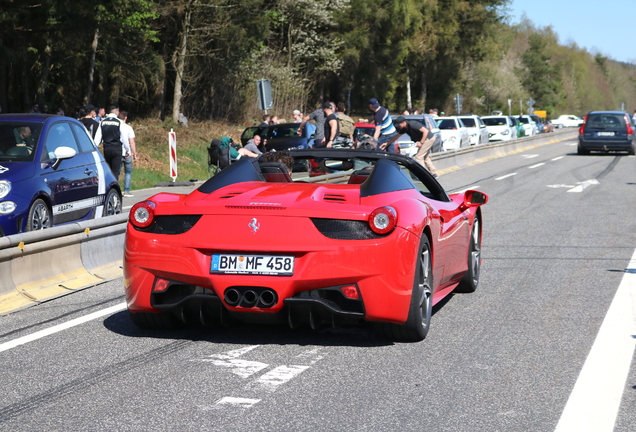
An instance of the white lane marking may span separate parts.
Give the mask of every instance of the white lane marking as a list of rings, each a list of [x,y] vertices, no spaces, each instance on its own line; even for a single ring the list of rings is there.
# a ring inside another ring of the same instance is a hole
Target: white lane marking
[[[219,354],[213,354],[206,358],[198,359],[194,359],[191,361],[208,362],[216,366],[225,367],[230,369],[230,372],[243,378],[247,378],[252,375],[268,367],[270,365],[262,362],[244,360],[237,358],[245,354],[260,346],[261,345],[253,345]]]
[[[543,165],[545,165],[545,163],[539,163],[528,167],[529,169],[533,169],[539,167]]]
[[[579,193],[581,192],[588,187],[592,185],[597,185],[599,184],[598,180],[594,179],[590,180],[588,180],[583,182],[579,182],[578,181],[579,185],[567,191],[568,192]]]
[[[209,356],[210,358],[225,359],[223,360],[235,359],[250,351],[251,351],[259,347],[261,345],[253,345],[249,346],[219,354],[214,354]]]
[[[582,369],[556,428],[556,432],[609,432],[613,430],[636,346],[636,250],[630,261],[620,284]]]
[[[556,161],[561,159],[565,157],[563,156],[558,156],[560,157],[556,157],[552,159],[550,160],[552,161]]]
[[[451,194],[459,194],[464,193],[469,190],[474,190],[480,187],[479,185],[473,185],[465,189],[454,192]]]
[[[230,406],[242,408],[250,408],[260,401],[260,399],[241,398],[233,397],[223,397],[217,401],[214,405],[215,408],[224,408],[229,405]]]
[[[230,372],[243,378],[247,378],[252,375],[268,367],[270,365],[263,363],[254,361],[250,361],[241,359],[223,360],[206,359],[202,359],[198,361],[206,362],[210,362],[216,366],[226,367],[231,369]]]
[[[547,187],[552,188],[572,188],[576,186],[574,185],[559,184],[556,184],[552,185],[547,185]]]
[[[118,312],[127,308],[126,302],[107,308],[67,322],[47,329],[36,332],[30,335],[19,338],[12,341],[0,344],[0,352],[2,352],[16,347],[42,338],[70,328],[98,318]]]
[[[520,155],[524,158],[529,159],[534,158],[539,156],[539,154],[529,154],[527,155]]]
[[[271,392],[273,392],[279,387],[292,379],[304,371],[310,368],[310,366],[290,365],[292,366],[280,366],[266,373],[249,385],[249,387],[254,388],[254,387]]]
[[[511,173],[497,178],[494,180],[502,180],[506,178],[508,178],[517,174],[518,173]]]
[[[575,142],[574,143],[566,144],[568,146],[576,146],[579,144]]]

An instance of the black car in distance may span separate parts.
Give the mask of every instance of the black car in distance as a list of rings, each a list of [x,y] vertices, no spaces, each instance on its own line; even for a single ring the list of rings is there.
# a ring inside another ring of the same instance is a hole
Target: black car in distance
[[[631,117],[627,113],[620,111],[592,111],[587,114],[584,119],[584,123],[579,127],[579,135],[578,154],[588,154],[592,151],[600,151],[604,152],[617,151],[625,151],[630,155],[636,155],[636,136],[635,132],[636,128]]]

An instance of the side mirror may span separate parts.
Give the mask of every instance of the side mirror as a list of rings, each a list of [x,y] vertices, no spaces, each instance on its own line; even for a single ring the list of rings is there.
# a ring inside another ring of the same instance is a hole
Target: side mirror
[[[464,211],[469,208],[474,207],[478,207],[487,203],[488,201],[488,195],[482,192],[474,190],[469,190],[464,193],[464,198],[459,210]]]
[[[53,157],[54,161],[52,166],[53,170],[58,168],[62,160],[69,159],[73,157],[77,154],[75,150],[69,147],[62,146],[55,149],[53,153]]]

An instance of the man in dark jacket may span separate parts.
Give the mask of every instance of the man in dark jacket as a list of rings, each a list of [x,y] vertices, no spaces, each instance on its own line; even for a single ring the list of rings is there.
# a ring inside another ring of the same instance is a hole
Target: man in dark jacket
[[[109,165],[114,176],[118,179],[120,173],[122,161],[121,120],[118,119],[119,109],[117,105],[110,105],[109,113],[99,124],[94,140],[97,145],[103,142],[103,150],[105,162]]]

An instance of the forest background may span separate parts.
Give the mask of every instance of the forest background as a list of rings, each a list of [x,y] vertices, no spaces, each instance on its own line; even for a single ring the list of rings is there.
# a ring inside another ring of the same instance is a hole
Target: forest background
[[[463,96],[463,111],[485,115],[496,109],[508,113],[508,99],[512,100],[512,115],[527,109],[524,102],[532,97],[536,109],[545,109],[551,118],[563,113],[582,115],[592,109],[636,109],[636,65],[611,60],[601,53],[591,53],[573,43],[561,45],[553,28],[538,28],[526,20],[517,25],[509,24],[508,0],[160,0],[105,0],[97,3],[69,0],[0,0],[0,106],[4,112],[28,112],[33,103],[48,104],[50,113],[61,107],[68,114],[87,102],[102,107],[116,102],[135,117],[177,120],[179,112],[194,120],[215,120],[245,125],[254,123],[261,117],[256,98],[256,79],[271,79],[274,103],[271,113],[289,119],[294,108],[308,113],[324,100],[345,102],[353,114],[368,116],[368,99],[374,97],[395,113],[409,107],[434,108],[454,114],[453,97],[458,93]]]

